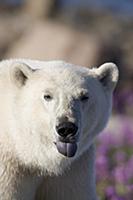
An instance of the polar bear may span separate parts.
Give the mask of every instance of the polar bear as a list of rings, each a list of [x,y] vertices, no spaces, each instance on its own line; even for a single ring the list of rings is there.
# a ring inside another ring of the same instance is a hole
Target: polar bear
[[[40,61],[21,59],[13,59],[0,62],[0,150],[0,199],[5,200],[97,200],[95,185],[95,172],[94,168],[95,154],[94,140],[97,134],[103,130],[110,116],[112,105],[112,93],[116,85],[118,78],[118,71],[116,65],[112,63],[106,63],[97,68],[90,69],[78,66],[61,61]]]

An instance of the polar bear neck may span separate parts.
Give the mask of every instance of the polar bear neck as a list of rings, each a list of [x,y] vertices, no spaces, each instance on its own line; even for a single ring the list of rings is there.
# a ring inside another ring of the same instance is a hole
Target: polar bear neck
[[[38,186],[39,186],[41,179],[41,178],[30,173],[30,171],[25,169],[21,166],[20,165],[12,155],[10,155],[7,153],[0,156],[0,199],[3,200],[33,200]],[[1,150],[0,152],[2,153],[1,147],[0,149]]]
[[[0,157],[0,200],[33,200],[37,198],[38,200],[43,197],[46,200],[53,200],[56,195],[56,200],[60,200],[61,199],[66,200],[71,199],[84,200],[88,199],[89,200],[96,200],[95,182],[94,161],[94,156],[95,150],[93,144],[89,149],[89,150],[84,153],[80,156],[79,160],[75,160],[72,164],[70,168],[64,172],[61,176],[52,176],[54,177],[49,176],[45,177],[45,181],[42,185],[42,188],[40,185],[42,181],[43,177],[41,178],[31,173],[30,169],[24,169],[16,160],[12,155],[7,154]],[[77,197],[77,188],[79,192]],[[35,194],[38,190],[37,196]],[[74,188],[71,188],[72,184]],[[73,193],[70,191],[73,190]],[[71,184],[70,179],[72,182]],[[84,179],[81,178],[84,177]]]
[[[46,200],[53,200],[56,196],[56,200],[70,200],[74,199],[79,200],[98,200],[96,193],[95,174],[95,160],[94,156],[95,152],[95,148],[92,144],[89,149],[80,156],[79,159],[74,161],[68,169],[64,171],[64,173],[60,176],[56,176],[50,177],[52,176],[47,176],[42,184],[39,188],[38,192],[39,196],[37,199],[38,200],[42,197]]]

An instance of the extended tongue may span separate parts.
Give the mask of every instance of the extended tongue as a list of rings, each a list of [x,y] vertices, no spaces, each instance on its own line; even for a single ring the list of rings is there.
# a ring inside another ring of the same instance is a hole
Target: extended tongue
[[[67,143],[59,141],[57,141],[56,144],[58,152],[64,155],[65,156],[69,157],[73,157],[75,154],[77,150],[77,144],[75,143]]]

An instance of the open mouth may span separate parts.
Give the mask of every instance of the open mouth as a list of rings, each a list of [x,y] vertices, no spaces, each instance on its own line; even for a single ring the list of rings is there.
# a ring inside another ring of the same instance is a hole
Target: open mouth
[[[75,142],[67,142],[57,141],[55,144],[59,153],[60,153],[67,157],[72,157],[76,154],[77,148],[77,143]]]

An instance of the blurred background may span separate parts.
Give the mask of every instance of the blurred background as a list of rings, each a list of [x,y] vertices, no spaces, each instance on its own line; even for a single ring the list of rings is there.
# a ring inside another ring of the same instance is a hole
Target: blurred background
[[[97,140],[97,157],[96,162],[97,190],[101,197],[101,200],[133,200],[133,63],[133,0],[74,0],[39,0],[35,1],[29,0],[0,0],[0,59],[15,58],[29,58],[45,60],[62,59],[75,64],[89,67],[98,66],[105,62],[114,62],[118,65],[120,73],[120,80],[114,94],[114,105],[113,114],[107,127]]]

